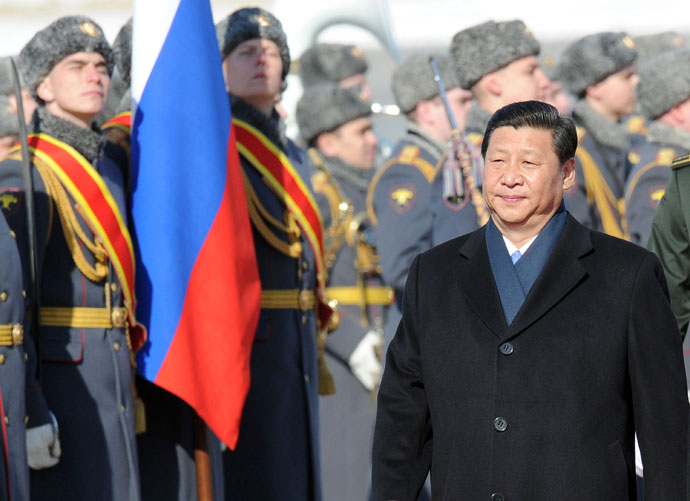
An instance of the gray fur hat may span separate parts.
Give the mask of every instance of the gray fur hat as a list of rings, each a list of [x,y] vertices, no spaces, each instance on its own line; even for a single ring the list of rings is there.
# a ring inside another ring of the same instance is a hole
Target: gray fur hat
[[[502,22],[488,21],[482,24],[471,27],[456,33],[451,42],[450,50],[454,57],[457,66],[460,72],[460,86],[468,90],[485,75],[503,67],[520,58],[533,55],[538,55],[540,51],[540,45],[531,32],[522,21],[517,20]]]
[[[690,98],[690,49],[679,49],[663,52],[640,66],[638,71],[639,77],[639,82],[636,89],[639,104],[646,116],[651,119],[655,119],[662,115],[675,105]]]
[[[636,62],[638,66],[649,60],[664,51],[683,48],[685,47],[685,40],[679,33],[671,31],[654,34],[639,36],[632,38],[635,44],[635,48],[638,52],[638,57]]]
[[[371,103],[361,97],[361,89],[357,86],[343,88],[333,83],[325,83],[307,89],[297,104],[296,111],[296,119],[302,137],[308,144],[325,132],[329,132],[351,121],[371,114]]]
[[[12,134],[18,134],[19,128],[18,120],[16,114],[10,112],[9,106],[10,108],[9,98],[5,95],[0,95],[0,137]]]
[[[361,49],[354,45],[323,43],[318,43],[306,50],[299,59],[298,72],[303,88],[308,88],[321,83],[330,82],[337,83],[344,79],[354,75],[366,73],[368,66]]]
[[[0,96],[5,96],[14,93],[14,88],[11,64],[10,61],[11,56],[0,57]]]
[[[576,41],[567,47],[561,55],[557,69],[558,79],[567,87],[569,91],[577,96],[583,96],[588,86],[598,83],[613,74],[635,63],[637,56],[634,41],[625,33],[604,32],[586,36]]]
[[[109,74],[113,72],[114,58],[112,50],[99,25],[89,18],[84,16],[67,16],[58,19],[35,34],[32,38],[22,49],[19,55],[19,65],[26,87],[37,102],[41,102],[36,93],[38,85],[43,78],[52,70],[55,65],[65,58],[77,52],[88,52],[101,54],[106,62]]]
[[[115,63],[121,78],[128,86],[131,85],[131,73],[132,51],[132,18],[130,18],[120,29],[113,43],[112,47],[115,59]]]
[[[432,99],[440,94],[438,85],[434,79],[434,75],[428,55],[416,55],[408,58],[394,70],[392,77],[392,88],[395,99],[402,113],[407,114],[414,110],[416,106],[420,101]],[[454,62],[449,55],[434,56],[444,85],[447,90],[460,86],[458,72]]]
[[[272,40],[278,47],[283,65],[282,76],[284,80],[290,69],[290,55],[286,35],[279,20],[269,12],[261,8],[255,7],[253,8],[243,8],[235,11],[216,25],[216,32],[222,59],[225,59],[236,46],[247,40],[258,38]]]

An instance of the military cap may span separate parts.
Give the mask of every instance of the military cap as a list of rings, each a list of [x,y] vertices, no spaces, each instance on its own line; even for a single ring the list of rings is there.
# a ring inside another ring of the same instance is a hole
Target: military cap
[[[351,121],[371,114],[371,102],[362,98],[360,86],[355,86],[345,89],[334,83],[325,83],[307,89],[297,104],[296,111],[296,119],[301,135],[306,142],[310,143],[322,133],[331,131]]]
[[[4,57],[0,57],[0,96],[5,96],[14,93],[14,89],[13,80],[12,70],[10,60],[10,56],[6,56]]]
[[[438,84],[434,79],[434,75],[428,55],[416,55],[408,58],[394,70],[392,77],[392,90],[401,112],[406,114],[414,110],[416,106],[420,101],[432,99],[440,94]],[[457,68],[449,55],[439,55],[434,57],[437,63],[442,81],[446,89],[449,90],[455,87],[459,87],[459,80]]]
[[[679,33],[671,31],[634,37],[635,48],[638,52],[638,57],[636,62],[638,66],[659,54],[667,50],[679,49],[685,47],[685,40]]]
[[[580,96],[584,94],[588,86],[598,83],[613,74],[635,63],[637,54],[633,40],[624,33],[604,32],[586,36],[576,41],[567,47],[561,55],[557,70],[558,78],[568,89],[573,94]]]
[[[41,102],[36,93],[38,85],[43,78],[52,70],[55,65],[65,58],[77,52],[99,53],[103,56],[106,62],[109,74],[112,74],[114,62],[113,52],[100,27],[90,18],[83,16],[67,16],[58,19],[35,34],[32,38],[22,49],[19,55],[19,64],[26,87],[34,98]]]
[[[278,47],[283,66],[282,71],[282,76],[284,80],[290,68],[290,55],[286,35],[279,20],[268,11],[258,8],[243,8],[235,11],[216,25],[216,32],[222,59],[226,58],[240,43],[252,39],[260,38],[273,41]]]
[[[10,105],[8,96],[4,95],[0,95],[0,137],[12,134],[18,134],[19,126],[17,116],[16,114],[10,112]]]
[[[115,59],[115,63],[122,79],[128,86],[131,85],[131,71],[132,49],[132,18],[130,18],[120,29],[113,43],[112,47]]]
[[[539,54],[540,46],[529,29],[520,19],[503,22],[488,21],[482,24],[471,27],[456,33],[451,42],[450,50],[460,71],[460,86],[468,90],[485,75],[503,67],[520,58]]]
[[[324,43],[318,43],[306,50],[300,57],[298,73],[303,87],[307,88],[321,83],[330,82],[337,83],[351,76],[366,73],[368,66],[360,47],[351,45]]]
[[[675,105],[690,98],[690,49],[678,49],[663,52],[640,66],[638,70],[639,80],[636,90],[639,105],[646,116],[651,119],[655,119],[662,115]]]

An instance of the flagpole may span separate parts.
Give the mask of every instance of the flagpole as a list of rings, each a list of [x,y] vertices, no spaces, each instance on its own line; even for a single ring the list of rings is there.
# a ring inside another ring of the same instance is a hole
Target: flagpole
[[[198,501],[213,501],[213,490],[210,455],[209,450],[208,430],[204,421],[195,412],[193,425],[194,429],[194,453],[196,469],[197,487],[197,497]]]

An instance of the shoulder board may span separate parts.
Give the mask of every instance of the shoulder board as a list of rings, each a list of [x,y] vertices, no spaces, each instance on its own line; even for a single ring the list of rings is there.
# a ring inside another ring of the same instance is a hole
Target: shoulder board
[[[422,173],[429,183],[431,183],[435,177],[438,165],[433,165],[429,162],[420,156],[421,151],[420,147],[413,145],[406,145],[401,151],[396,160],[397,163],[413,165]]]
[[[662,165],[671,165],[675,156],[675,150],[668,148],[663,148],[658,151],[656,159],[657,164]]]
[[[643,116],[639,115],[634,115],[629,118],[627,122],[627,131],[632,134],[647,135],[649,130],[645,127],[646,123],[646,120]]]
[[[578,141],[581,141],[587,134],[587,132],[585,128],[580,126],[576,126],[576,131],[578,139]]]
[[[672,169],[678,169],[690,166],[690,155],[684,155],[674,159],[671,165]]]
[[[473,132],[468,134],[467,133],[466,138],[472,145],[476,147],[480,147],[483,140],[483,134]]]

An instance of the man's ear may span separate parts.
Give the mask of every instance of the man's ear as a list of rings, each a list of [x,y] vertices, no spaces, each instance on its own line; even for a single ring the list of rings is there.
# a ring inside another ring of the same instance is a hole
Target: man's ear
[[[315,144],[317,149],[326,156],[335,156],[335,147],[333,133],[329,132],[326,132],[319,135],[316,140]]]
[[[562,168],[563,182],[563,191],[566,191],[573,187],[575,183],[576,173],[576,163],[574,158],[570,158],[570,159],[566,161]]]
[[[54,99],[54,95],[50,81],[47,75],[39,83],[37,87],[37,96],[41,99],[46,103],[51,103]]]
[[[484,76],[481,81],[486,92],[494,96],[500,96],[502,92],[502,88],[501,83],[497,77],[496,79],[496,72],[492,72]]]

